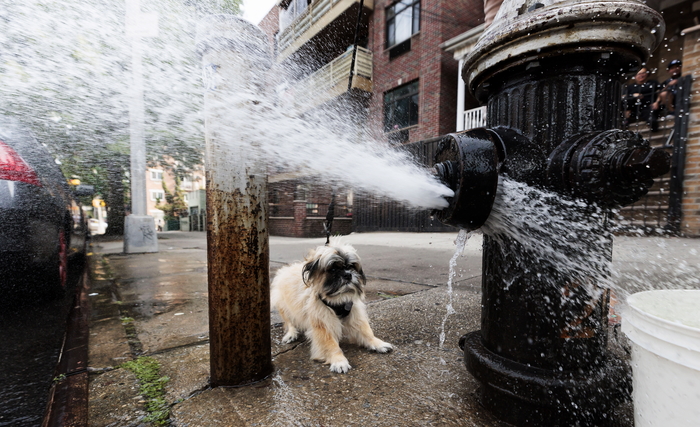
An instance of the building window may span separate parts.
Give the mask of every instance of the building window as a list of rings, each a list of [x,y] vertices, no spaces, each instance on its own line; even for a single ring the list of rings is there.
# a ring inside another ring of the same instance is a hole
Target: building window
[[[294,200],[308,200],[309,197],[310,199],[310,192],[308,188],[304,185],[300,184],[296,186],[294,193]]]
[[[164,191],[160,190],[150,190],[151,201],[156,201],[156,202],[165,200],[164,199]]]
[[[163,171],[161,170],[150,170],[150,179],[153,181],[162,181],[163,177]]]
[[[319,212],[319,205],[315,203],[308,203],[306,204],[307,216],[317,216]]]
[[[419,98],[419,82],[415,81],[387,92],[384,95],[384,126],[385,132],[398,132],[411,126],[418,124]]]
[[[193,190],[193,183],[190,177],[186,176],[182,178],[180,185],[181,189],[190,191]]]
[[[409,43],[408,48],[410,51],[410,38],[420,30],[420,0],[401,0],[386,9],[386,45],[388,49],[408,41]]]
[[[280,31],[292,24],[296,18],[304,13],[308,7],[310,0],[287,0],[280,3],[279,19],[279,23]]]

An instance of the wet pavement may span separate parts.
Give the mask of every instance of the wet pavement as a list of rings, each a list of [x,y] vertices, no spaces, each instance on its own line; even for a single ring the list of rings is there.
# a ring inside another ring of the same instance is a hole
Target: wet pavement
[[[239,388],[210,388],[205,233],[166,232],[159,235],[159,253],[123,255],[123,242],[95,242],[92,246],[93,283],[89,293],[91,308],[89,358],[90,382],[89,417],[91,426],[137,426],[146,416],[144,397],[139,394],[136,376],[119,365],[140,355],[150,355],[161,363],[161,374],[170,377],[165,389],[172,424],[179,426],[494,426],[506,426],[481,408],[475,397],[478,384],[467,372],[458,345],[459,336],[480,328],[481,235],[473,236],[458,262],[452,303],[456,312],[445,321],[446,340],[442,349],[438,343],[449,297],[445,286],[456,233],[369,233],[348,235],[344,240],[357,248],[368,278],[368,312],[375,334],[396,347],[391,354],[376,354],[352,345],[341,345],[353,368],[346,374],[331,373],[327,366],[310,360],[308,342],[281,345],[282,329],[280,317],[273,312],[272,327],[273,376],[255,385]],[[700,268],[692,254],[700,252],[700,239],[667,239],[616,237],[614,268],[617,280],[632,289],[675,283],[700,288]],[[309,248],[323,244],[325,239],[270,238],[271,271],[303,257]],[[632,426],[630,404],[618,409],[614,426]]]
[[[27,292],[22,300],[0,301],[0,345],[0,426],[29,427],[41,425],[46,409],[51,388],[56,378],[56,366],[60,356],[68,319],[68,314],[74,299],[76,288],[82,287],[82,265],[72,270],[69,279],[69,289],[63,297],[49,302]]]

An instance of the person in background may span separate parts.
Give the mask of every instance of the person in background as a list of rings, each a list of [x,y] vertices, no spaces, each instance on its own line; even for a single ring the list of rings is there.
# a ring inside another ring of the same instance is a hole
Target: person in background
[[[639,121],[650,121],[651,113],[651,104],[656,99],[659,86],[658,81],[649,79],[650,73],[647,68],[643,67],[637,73],[634,78],[635,82],[626,86],[624,90],[623,100],[625,108],[625,125]]]
[[[676,95],[679,89],[679,80],[682,74],[682,62],[677,59],[670,62],[667,69],[671,76],[661,84],[661,89],[656,100],[652,105],[652,114],[656,117],[663,115],[675,115],[675,105]]]

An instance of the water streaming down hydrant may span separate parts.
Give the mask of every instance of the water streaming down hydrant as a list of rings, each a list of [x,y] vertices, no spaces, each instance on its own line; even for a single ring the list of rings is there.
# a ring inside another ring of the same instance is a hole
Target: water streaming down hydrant
[[[669,171],[670,158],[636,134],[619,130],[621,86],[624,76],[638,68],[659,43],[665,29],[661,15],[638,1],[505,0],[492,26],[483,35],[464,64],[463,76],[473,94],[488,106],[488,129],[477,129],[444,137],[436,155],[436,173],[455,193],[448,207],[435,213],[442,222],[471,230],[481,227],[489,219],[501,178],[559,192],[562,201],[560,209],[580,243],[564,247],[557,257],[590,262],[591,269],[561,269],[558,260],[548,259],[528,244],[503,234],[485,234],[482,285],[482,328],[461,338],[468,370],[480,383],[479,397],[483,405],[501,419],[520,426],[546,426],[593,425],[609,420],[614,406],[629,398],[630,380],[627,366],[607,353],[607,267],[612,255],[612,241],[606,224],[612,208],[632,203],[647,192],[655,178]],[[546,221],[531,228],[547,229]]]

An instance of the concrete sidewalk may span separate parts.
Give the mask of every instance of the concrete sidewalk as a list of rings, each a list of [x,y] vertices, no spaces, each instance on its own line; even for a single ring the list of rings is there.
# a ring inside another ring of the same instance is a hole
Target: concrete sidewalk
[[[140,355],[150,355],[161,363],[161,374],[169,377],[165,398],[171,407],[170,420],[176,426],[506,426],[481,408],[475,398],[477,383],[467,372],[458,345],[459,336],[480,328],[481,235],[474,235],[458,261],[452,302],[456,313],[446,317],[448,265],[454,251],[455,233],[375,233],[353,234],[344,239],[358,249],[368,281],[368,312],[376,336],[395,345],[392,353],[379,355],[351,345],[341,345],[353,368],[346,374],[332,374],[327,366],[310,360],[308,342],[280,345],[282,334],[280,319],[272,313],[272,347],[275,370],[272,378],[247,388],[209,388],[209,354],[206,270],[206,241],[204,233],[160,232],[158,254],[122,254],[122,241],[92,243],[93,283],[88,295],[92,306],[89,349],[90,385],[89,414],[91,426],[141,426],[146,415],[144,397],[140,395],[135,375],[119,365]],[[700,239],[629,238],[621,237],[615,241],[614,269],[617,279],[634,291],[674,284],[699,288]],[[309,248],[323,244],[325,239],[270,238],[271,270],[303,257]],[[618,426],[632,426],[629,405],[619,409]],[[443,321],[446,338],[442,349],[438,344]]]

